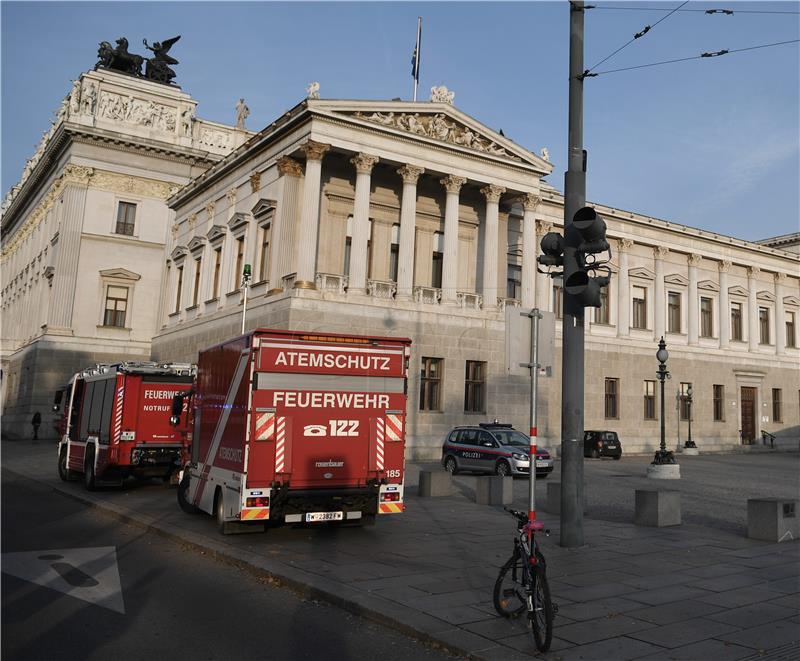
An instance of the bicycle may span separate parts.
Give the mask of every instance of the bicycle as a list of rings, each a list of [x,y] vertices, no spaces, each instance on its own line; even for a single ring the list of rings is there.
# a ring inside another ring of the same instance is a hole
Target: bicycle
[[[516,518],[518,531],[514,541],[514,550],[510,558],[500,569],[494,588],[493,598],[496,611],[502,616],[508,618],[515,618],[527,611],[527,625],[538,650],[542,652],[549,650],[552,641],[553,619],[559,608],[552,601],[546,575],[546,563],[534,536],[534,531],[543,531],[549,536],[549,530],[544,530],[543,523],[536,521],[530,523],[526,513],[508,508],[503,509]]]

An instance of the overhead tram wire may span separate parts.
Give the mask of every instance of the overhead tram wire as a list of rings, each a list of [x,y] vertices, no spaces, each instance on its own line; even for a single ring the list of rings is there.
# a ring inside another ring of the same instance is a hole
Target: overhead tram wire
[[[800,11],[791,11],[749,10],[712,8],[714,9],[680,9],[671,11],[703,13],[710,15],[717,14],[729,15],[742,14],[780,14],[799,15]],[[670,12],[670,10],[665,8],[643,7],[630,7],[610,6],[588,5],[583,8],[587,10],[591,9],[612,10],[641,11],[651,11]]]
[[[646,68],[674,63],[700,59],[706,59],[734,53],[749,51],[800,42],[800,39],[791,40],[737,49],[725,49],[713,52],[706,52],[699,55],[657,62],[635,66],[584,74],[584,77],[596,77],[600,75]]]
[[[645,26],[642,30],[634,35],[632,39],[593,66],[585,70],[582,74],[578,76],[579,81],[591,76],[592,76],[591,71],[611,58],[629,45],[649,32],[659,24],[688,3],[690,0],[685,0],[684,2],[664,16],[651,26],[649,25]],[[590,5],[584,8],[595,8],[594,6]]]

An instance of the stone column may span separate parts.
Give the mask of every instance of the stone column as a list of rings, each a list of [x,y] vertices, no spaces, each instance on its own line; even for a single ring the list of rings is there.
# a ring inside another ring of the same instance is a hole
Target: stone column
[[[545,274],[536,272],[536,280],[535,293],[536,307],[541,311],[552,311],[552,279]],[[541,221],[536,221],[537,232],[536,245],[539,246],[542,237],[553,229],[553,223]]]
[[[719,303],[719,336],[720,348],[727,348],[730,344],[731,330],[730,326],[731,322],[731,315],[728,286],[728,274],[732,262],[724,260],[718,263],[719,275],[719,286],[720,290]]]
[[[271,241],[272,247],[272,254],[269,269],[269,277],[270,289],[268,294],[275,294],[283,291],[283,276],[293,272],[292,261],[294,241],[294,233],[300,178],[302,174],[302,167],[297,161],[287,156],[283,156],[277,160],[276,164],[281,177],[281,194],[273,221]]]
[[[442,274],[442,303],[455,303],[457,298],[458,252],[459,210],[459,197],[460,189],[466,181],[464,177],[449,175],[439,181],[446,188],[446,198],[444,232],[444,248]]]
[[[537,265],[536,223],[534,213],[541,200],[540,196],[532,193],[528,193],[522,197],[523,212],[522,245],[521,296],[521,305],[524,310],[535,308]]]
[[[59,235],[54,262],[53,295],[48,320],[48,327],[71,329],[72,325],[74,302],[77,289],[78,259],[88,185],[94,172],[92,168],[73,165],[67,165],[62,176],[65,183],[61,198],[63,202]]]
[[[748,339],[749,351],[754,352],[758,349],[760,339],[759,334],[759,325],[757,295],[757,279],[760,273],[760,268],[756,266],[752,266],[747,268],[748,282]]]
[[[416,219],[417,182],[424,169],[413,165],[407,164],[396,171],[403,177],[403,185],[399,242],[397,294],[398,299],[407,300],[412,297],[414,277],[414,251]]]
[[[618,289],[617,312],[617,337],[627,337],[630,333],[630,300],[629,269],[629,252],[634,242],[629,239],[620,239],[618,244],[619,260]]]
[[[661,245],[654,248],[654,266],[655,274],[654,297],[654,333],[656,339],[660,339],[665,333],[665,318],[666,304],[663,260],[670,251]]]
[[[300,147],[306,155],[306,169],[303,190],[303,198],[302,207],[296,240],[295,254],[296,274],[295,288],[304,289],[315,289],[317,242],[319,226],[319,214],[322,160],[325,153],[330,149],[330,145],[320,143],[309,140]]]
[[[377,156],[364,153],[359,153],[349,161],[356,167],[356,178],[352,237],[349,270],[349,277],[348,292],[365,294],[366,289],[367,261],[367,251],[369,235],[369,215],[371,172],[374,166],[379,160]]]
[[[484,242],[483,275],[483,308],[492,308],[497,305],[498,293],[498,236],[499,214],[499,199],[506,189],[498,185],[490,184],[480,189],[486,198],[486,204]]]
[[[698,345],[699,337],[699,321],[698,278],[698,271],[697,267],[701,260],[701,256],[696,254],[688,254],[688,272],[689,278],[687,307],[688,325],[688,339],[689,345]]]
[[[786,280],[786,275],[783,273],[775,273],[774,277],[775,285],[775,344],[776,354],[780,355],[785,353],[786,339],[786,330],[785,313],[783,299],[783,286]]]

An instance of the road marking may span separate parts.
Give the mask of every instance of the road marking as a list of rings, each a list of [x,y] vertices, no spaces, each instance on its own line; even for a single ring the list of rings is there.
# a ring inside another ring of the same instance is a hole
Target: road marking
[[[83,548],[59,549],[6,553],[2,553],[2,572],[114,611],[125,614],[123,597],[115,546]]]

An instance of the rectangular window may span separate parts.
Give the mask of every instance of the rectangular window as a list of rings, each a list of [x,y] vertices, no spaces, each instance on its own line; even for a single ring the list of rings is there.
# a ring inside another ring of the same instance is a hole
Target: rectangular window
[[[701,337],[708,338],[713,337],[713,302],[711,298],[705,297],[701,297],[700,302],[700,307]]]
[[[760,344],[765,345],[771,344],[770,343],[769,314],[769,308],[759,307],[759,322]]]
[[[668,292],[668,332],[675,333],[681,333],[681,297],[680,293],[672,292]]]
[[[689,389],[692,385],[687,382],[681,382],[680,387],[680,421],[689,421],[689,412],[690,408],[689,397]]]
[[[556,319],[563,319],[563,284],[560,278],[553,280],[553,309]]]
[[[603,287],[600,291],[600,307],[595,309],[594,316],[595,314],[595,323],[607,325],[610,324],[610,317],[609,296],[608,287]]]
[[[773,422],[782,422],[782,390],[777,388],[772,388],[772,414]]]
[[[389,279],[393,282],[397,282],[398,275],[399,255],[399,239],[400,227],[397,223],[392,226],[390,250],[389,273]]]
[[[795,314],[794,312],[787,312],[785,325],[786,327],[786,346],[790,348],[796,348]]]
[[[420,411],[438,411],[440,408],[441,373],[443,360],[439,358],[422,357],[421,362],[420,391]]]
[[[656,400],[655,396],[656,382],[651,380],[644,380],[644,420],[656,420]]]
[[[633,286],[633,304],[632,327],[635,329],[647,329],[647,289],[644,287]]]
[[[236,239],[236,257],[235,268],[233,276],[233,284],[232,291],[238,290],[240,287],[243,274],[244,256],[244,248],[245,240],[243,236]]]
[[[174,310],[175,313],[179,312],[180,310],[182,294],[183,276],[183,265],[177,266],[177,279],[176,296]]]
[[[438,288],[442,287],[443,248],[444,240],[444,234],[436,232],[433,237],[432,269],[431,282],[431,287]]]
[[[619,380],[615,378],[605,378],[605,419],[617,419],[619,416],[618,402],[619,384]]]
[[[742,303],[731,303],[731,340],[742,341],[743,336],[742,333]]]
[[[261,240],[259,262],[258,281],[262,282],[267,280],[269,275],[269,255],[271,232],[271,224],[269,223],[261,227]]]
[[[124,287],[108,285],[107,289],[105,307],[104,320],[103,325],[105,326],[125,328],[128,293],[128,288]]]
[[[212,298],[216,300],[219,296],[222,256],[222,247],[220,246],[214,250],[215,255],[214,278],[213,283]]]
[[[464,408],[465,412],[470,412],[481,413],[485,412],[485,385],[486,363],[478,361],[466,361],[465,386]]]
[[[199,297],[200,282],[202,270],[202,257],[198,256],[195,260],[194,286],[193,291],[192,306],[198,305]]]
[[[115,233],[129,236],[133,236],[134,232],[135,222],[136,204],[125,202],[119,202],[118,209]]]
[[[507,288],[506,297],[512,299],[521,300],[521,266],[514,264],[507,264]]]
[[[715,384],[713,387],[713,420],[716,422],[724,421],[724,385]]]

